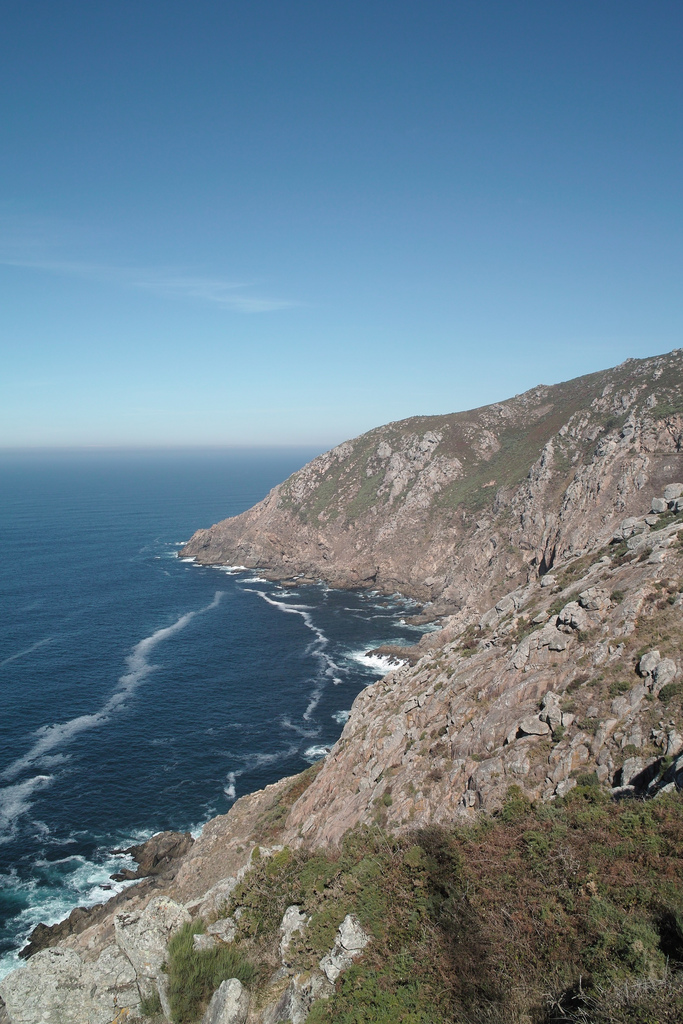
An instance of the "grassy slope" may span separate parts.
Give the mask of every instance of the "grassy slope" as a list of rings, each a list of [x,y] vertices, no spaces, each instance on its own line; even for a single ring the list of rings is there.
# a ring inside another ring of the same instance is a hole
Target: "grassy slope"
[[[339,979],[333,998],[314,1005],[308,1024],[375,1024],[457,1022],[503,1024],[568,1020],[670,1024],[683,1018],[683,988],[678,968],[683,955],[683,801],[676,795],[652,801],[610,802],[588,776],[562,801],[534,808],[512,787],[502,812],[471,827],[449,831],[434,828],[398,838],[375,828],[349,832],[338,855],[313,854],[288,850],[260,862],[244,880],[226,911],[243,906],[234,957],[258,964],[263,983],[274,966],[280,919],[289,904],[300,904],[312,918],[304,936],[294,939],[294,968],[309,971],[334,943],[336,928],[347,913],[355,913],[373,938],[365,956]],[[193,1020],[186,1000],[179,1020]],[[200,998],[192,1004],[197,1019],[204,1004]]]

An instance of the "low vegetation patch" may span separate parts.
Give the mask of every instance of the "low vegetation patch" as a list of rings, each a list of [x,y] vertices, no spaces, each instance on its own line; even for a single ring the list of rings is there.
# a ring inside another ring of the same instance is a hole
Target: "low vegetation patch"
[[[238,978],[242,983],[247,985],[253,982],[258,972],[235,945],[222,946],[209,950],[198,951],[193,948],[193,936],[204,931],[203,921],[195,921],[185,925],[170,939],[166,969],[169,981],[169,997],[173,1024],[188,1024],[197,1020],[208,1003],[213,993],[225,979]]]
[[[363,956],[339,978],[332,998],[314,1005],[307,1024],[434,1024],[507,1024],[524,1021],[542,1024],[563,1020],[591,1022],[671,1022],[683,1020],[683,990],[679,969],[683,953],[683,801],[675,794],[652,801],[611,801],[593,773],[576,773],[576,786],[563,800],[535,807],[513,786],[501,811],[464,828],[431,828],[396,837],[378,827],[353,829],[335,853],[285,849],[271,858],[261,858],[235,891],[228,912],[242,907],[230,971],[249,983],[250,961],[274,965],[281,918],[289,904],[298,904],[310,918],[307,928],[291,942],[290,959],[294,971],[310,971],[333,945],[338,926],[348,912],[356,915],[372,939]],[[168,976],[195,994],[183,1003],[175,987],[174,1020],[185,1022],[228,968],[191,951],[192,925],[174,938]]]

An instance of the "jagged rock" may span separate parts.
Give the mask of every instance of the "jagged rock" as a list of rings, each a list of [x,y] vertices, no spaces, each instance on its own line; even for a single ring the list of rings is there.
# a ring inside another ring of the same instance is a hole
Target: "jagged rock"
[[[575,779],[566,778],[558,783],[555,789],[555,793],[560,797],[566,796],[572,789],[576,787],[577,783]]]
[[[134,967],[142,994],[146,996],[151,995],[155,988],[159,991],[164,1011],[168,1014],[168,1008],[164,1004],[164,994],[158,984],[162,964],[165,960],[168,940],[183,924],[191,921],[190,915],[185,908],[166,896],[156,896],[151,899],[144,910],[117,914],[114,920],[116,942],[125,953]]]
[[[249,993],[237,978],[224,980],[214,993],[207,1009],[202,1019],[202,1024],[245,1024],[249,1010],[250,998]]]
[[[556,583],[556,577],[547,573],[541,580],[541,584],[540,584],[542,588],[553,587]]]
[[[347,915],[338,930],[337,938],[333,948],[320,962],[319,966],[329,981],[334,983],[342,971],[351,966],[355,957],[360,955],[370,940],[369,936],[365,933],[357,919],[351,915]]]
[[[180,861],[194,843],[192,835],[188,832],[181,833],[169,831],[156,834],[144,843],[118,852],[130,854],[138,863],[138,868],[133,871],[126,869],[111,876],[116,881],[136,879],[151,876],[161,876],[172,879],[177,871]]]
[[[129,961],[116,946],[110,945],[102,953],[95,964],[86,963],[75,951],[68,949],[46,949],[35,954],[25,966],[9,974],[0,984],[0,996],[3,1000],[11,1024],[109,1024],[121,1011],[137,1009],[140,1002],[135,973]]]
[[[206,927],[206,934],[214,937],[224,943],[229,943],[234,941],[237,929],[237,925],[233,917],[227,917],[225,918],[220,918]]]
[[[282,936],[279,947],[279,953],[282,961],[286,963],[286,954],[294,934],[302,932],[308,921],[307,915],[296,905],[292,905],[286,909],[280,927],[280,931]]]
[[[641,657],[638,666],[638,670],[641,676],[645,677],[652,674],[661,660],[661,656],[659,651],[655,649],[650,651],[649,651]]]
[[[653,498],[651,504],[651,511],[656,514],[660,514],[667,511],[668,507],[668,501],[664,498]]]
[[[664,489],[664,500],[668,503],[682,496],[683,494],[683,483],[673,483],[668,485]]]
[[[320,998],[328,998],[334,991],[334,987],[325,976],[317,971],[294,976],[284,992],[275,1000],[270,1003],[263,1012],[260,1019],[260,1024],[278,1024],[286,1021],[292,1024],[304,1024],[307,1018],[313,1003]]]
[[[216,938],[213,935],[202,933],[193,935],[193,949],[196,951],[207,951],[216,948],[217,944]]]

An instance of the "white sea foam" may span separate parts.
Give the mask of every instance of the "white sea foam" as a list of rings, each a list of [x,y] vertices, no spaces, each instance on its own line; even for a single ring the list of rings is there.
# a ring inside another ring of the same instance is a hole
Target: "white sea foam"
[[[303,754],[304,759],[308,760],[310,763],[314,763],[327,755],[331,748],[327,745],[313,745],[305,750]]]
[[[313,738],[319,734],[321,728],[310,729],[306,729],[291,722],[290,718],[286,716],[280,720],[282,727],[293,731],[298,735],[305,739],[309,739]]]
[[[127,671],[119,678],[116,688],[106,703],[96,712],[79,716],[65,722],[41,727],[34,735],[38,738],[27,753],[18,758],[0,773],[0,779],[11,781],[54,749],[68,744],[81,733],[104,724],[125,702],[144,679],[159,667],[148,662],[149,655],[161,642],[183,629],[197,616],[217,607],[223,594],[219,590],[210,604],[198,610],[185,613],[170,626],[161,628],[139,642],[126,659]],[[45,780],[48,776],[39,776],[17,786],[10,786],[0,789],[0,836],[10,827],[12,822],[30,806],[27,796],[37,787],[37,780]]]
[[[50,925],[63,920],[75,906],[89,907],[106,901],[135,882],[113,882],[109,876],[125,867],[134,868],[134,861],[130,855],[107,853],[98,864],[78,855],[54,861],[36,860],[31,879],[21,879],[14,869],[8,875],[0,876],[0,888],[13,893],[28,904],[14,919],[13,924],[16,930],[16,944],[18,949],[24,944],[36,924],[40,922]],[[0,979],[23,963],[14,951],[0,958]],[[63,868],[71,865],[73,870],[60,871],[59,885],[42,885],[39,877],[54,866]],[[141,834],[124,839],[125,846],[140,841]],[[144,838],[148,838],[152,833],[146,833]]]
[[[348,720],[350,716],[350,710],[341,710],[336,712],[331,716],[334,721],[343,726]]]
[[[47,637],[35,643],[29,647],[6,658],[0,663],[0,668],[1,668],[27,655],[51,642],[53,638],[51,637]]]
[[[184,557],[180,558],[180,561],[186,563],[194,563],[196,559],[195,560],[195,556],[190,556],[188,557]]]
[[[229,772],[226,779],[226,782],[223,788],[225,795],[230,799],[234,800],[236,796],[236,784],[237,772]]]
[[[34,792],[47,786],[52,780],[52,776],[46,775],[38,775],[30,779],[0,789],[0,843],[8,842],[11,837],[17,818],[28,811],[32,805],[31,798]]]
[[[349,651],[346,657],[379,675],[380,676],[386,675],[389,671],[408,663],[404,660],[384,655],[371,654],[367,653],[367,648]],[[379,642],[376,646],[380,646]]]

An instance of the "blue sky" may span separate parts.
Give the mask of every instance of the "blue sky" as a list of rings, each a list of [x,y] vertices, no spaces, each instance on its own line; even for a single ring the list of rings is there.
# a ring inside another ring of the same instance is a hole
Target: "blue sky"
[[[0,54],[0,445],[332,444],[390,419],[467,408],[683,344],[681,303],[683,67],[680,54],[683,7],[679,1],[569,0],[503,2],[231,0],[4,1]]]

